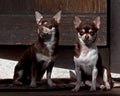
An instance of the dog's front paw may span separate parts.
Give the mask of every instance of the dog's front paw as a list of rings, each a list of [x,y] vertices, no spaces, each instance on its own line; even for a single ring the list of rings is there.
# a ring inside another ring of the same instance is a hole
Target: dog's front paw
[[[48,82],[49,87],[53,87],[57,85],[54,83],[53,83],[50,79]]]
[[[106,88],[105,85],[100,85],[100,89],[103,90]]]
[[[74,92],[78,92],[80,88],[80,85],[76,85],[74,89],[71,90]]]
[[[78,92],[80,90],[77,88],[72,89],[73,92]]]
[[[111,88],[109,83],[108,82],[105,84],[106,90],[110,90]]]
[[[31,82],[30,87],[36,87],[36,83],[35,82]]]
[[[52,87],[57,86],[55,85],[57,84],[53,83],[48,86]]]
[[[16,85],[20,86],[24,84],[23,83],[19,81],[14,81],[13,84]]]
[[[91,86],[90,90],[91,92],[96,91],[96,86]]]

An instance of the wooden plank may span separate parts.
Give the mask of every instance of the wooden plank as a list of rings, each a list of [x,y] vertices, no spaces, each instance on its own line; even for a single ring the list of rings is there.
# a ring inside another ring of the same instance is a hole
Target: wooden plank
[[[34,14],[35,5],[35,1],[33,0],[0,0],[0,14]]]
[[[34,10],[38,10],[43,13],[49,14],[54,13],[59,10],[62,10],[63,12],[68,14],[69,13],[73,14],[74,13],[107,13],[107,0],[52,0],[52,3],[51,0],[0,0],[0,14],[34,14]]]
[[[102,12],[102,25],[99,33],[98,34],[98,38],[96,42],[99,45],[107,45],[107,16],[107,0],[52,0],[52,3],[51,0],[8,0],[0,0],[0,14],[30,14],[34,14],[34,10],[38,10],[39,11],[44,15],[52,15],[56,13],[57,11],[62,10],[64,15],[63,15],[60,27],[61,34],[60,35],[60,40],[59,44],[62,45],[72,45],[75,43],[76,39],[75,37],[76,33],[74,28],[73,21],[74,15],[79,15],[84,18],[92,17],[96,16],[97,14],[101,14]],[[7,45],[17,45],[21,44],[25,45],[29,45],[33,42],[34,42],[36,37],[35,20],[34,16],[21,15],[16,16],[12,15],[4,16],[1,15],[0,18],[1,23],[0,24],[0,34],[1,32],[0,39],[0,44]]]
[[[111,66],[111,70],[114,74],[115,73],[119,74],[120,72],[120,18],[119,20],[120,16],[120,11],[119,13],[120,7],[120,1],[118,0],[111,0],[111,29],[110,27],[111,31],[111,32],[110,36],[111,34],[110,39],[110,51],[111,55],[110,53],[111,60],[110,58]],[[120,79],[120,76],[119,77]]]
[[[35,0],[36,9],[35,7],[35,9],[40,11],[41,12],[48,14],[54,13],[59,10],[62,10],[63,12],[64,13],[68,13],[66,14],[71,13],[69,14],[78,13],[107,13],[107,0],[52,0],[52,2],[49,0],[43,0],[45,1],[41,0]]]
[[[0,24],[0,44],[3,45],[28,45],[32,44],[35,40],[37,36],[37,34],[35,24],[36,24],[34,15],[1,15],[0,18],[1,23]],[[74,45],[74,44],[76,40],[76,31],[73,24],[74,15],[62,15],[62,18],[60,26],[60,39],[59,44],[62,45]],[[101,14],[101,15],[99,14],[102,18],[102,21],[101,28],[98,34],[98,38],[96,42],[98,44],[96,45],[105,46],[107,45],[107,19],[106,15]],[[92,15],[88,14],[90,15],[85,14],[87,15],[80,15],[81,19],[89,19],[94,17],[98,14]],[[51,17],[51,15],[47,15],[44,17],[49,18]]]
[[[28,46],[35,36],[35,27],[34,16],[22,15],[3,15],[1,16],[0,17],[0,22],[1,20],[0,27],[0,42],[1,44],[12,45],[27,44]]]

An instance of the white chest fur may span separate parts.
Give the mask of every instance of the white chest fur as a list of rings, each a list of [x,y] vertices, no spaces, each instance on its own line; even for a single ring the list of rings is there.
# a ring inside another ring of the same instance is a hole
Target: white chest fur
[[[36,53],[36,58],[38,62],[43,61],[50,62],[52,58],[53,57],[46,56],[40,53]]]
[[[93,68],[96,64],[98,59],[98,51],[96,46],[92,46],[91,48],[88,48],[88,52],[86,54],[84,50],[83,52],[82,49],[79,57],[74,57],[74,61],[76,66],[81,66],[79,67],[82,68],[86,74],[91,75],[92,73]],[[76,64],[77,64],[78,65],[76,65]]]
[[[38,62],[43,61],[45,61],[43,65],[42,66],[43,68],[41,69],[45,69],[48,65],[49,67],[50,62],[52,61],[52,57],[46,56],[40,53],[36,53],[36,58]]]
[[[50,53],[53,51],[53,49],[52,49],[55,43],[55,32],[52,32],[51,40],[46,42],[44,42],[48,49],[49,49]],[[50,54],[50,55],[51,55],[52,54]]]

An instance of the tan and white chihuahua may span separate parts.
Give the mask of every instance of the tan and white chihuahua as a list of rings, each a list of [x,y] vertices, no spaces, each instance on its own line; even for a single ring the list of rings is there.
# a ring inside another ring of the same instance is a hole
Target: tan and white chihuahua
[[[77,16],[75,16],[74,23],[75,29],[76,29],[78,34],[77,35],[78,40],[77,41],[76,46],[75,44],[74,57],[75,69],[77,81],[75,88],[71,91],[78,91],[80,88],[80,84],[82,80],[84,83],[88,83],[87,80],[89,81],[89,85],[91,86],[90,91],[96,91],[96,87],[98,86],[103,89],[105,88],[105,89],[109,90],[112,86],[112,82],[110,73],[108,69],[104,67],[103,67],[101,58],[98,52],[97,45],[96,47],[95,41],[97,37],[97,32],[100,28],[100,22],[101,24],[100,17],[101,16],[96,17],[95,20],[91,21],[83,21]]]
[[[38,38],[35,43],[28,48],[22,56],[20,60],[16,66],[15,67],[14,72],[13,83],[19,85],[28,83],[28,80],[29,82],[31,87],[36,87],[36,81],[41,79],[43,76],[46,70],[47,70],[47,81],[49,86],[51,87],[55,85],[52,81],[51,78],[51,74],[54,63],[55,56],[57,51],[56,51],[58,46],[59,38],[59,31],[58,26],[60,22],[61,16],[61,11],[60,11],[50,20],[44,19],[42,15],[37,11],[35,12],[35,16],[37,24],[38,29],[37,30],[38,34]]]

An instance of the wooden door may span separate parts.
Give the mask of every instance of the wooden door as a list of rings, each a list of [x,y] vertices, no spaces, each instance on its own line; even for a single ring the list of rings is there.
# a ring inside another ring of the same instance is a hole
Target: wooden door
[[[101,22],[102,22],[100,31],[98,33],[98,38],[96,42],[99,46],[106,46],[107,44],[107,0],[0,0],[0,12],[1,10],[0,17],[0,40],[0,44],[3,45],[29,45],[35,41],[36,37],[35,20],[34,15],[34,11],[36,10],[38,11],[48,18],[53,16],[57,11],[62,10],[62,18],[60,26],[60,40],[59,44],[62,45],[74,45],[74,44],[76,40],[75,36],[76,30],[74,29],[73,20],[75,15],[79,15],[82,19],[90,18],[89,19],[94,18],[98,15],[102,16],[101,17]]]

